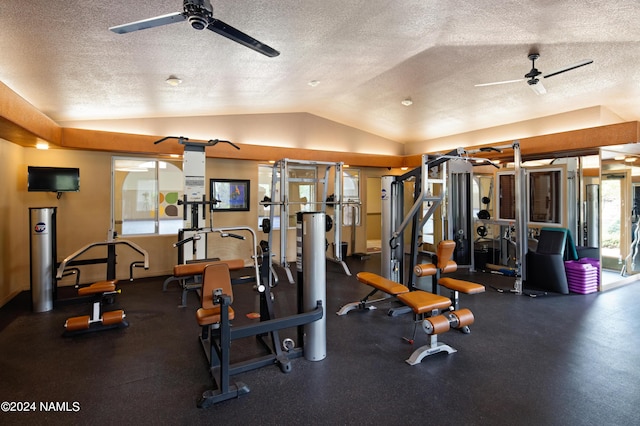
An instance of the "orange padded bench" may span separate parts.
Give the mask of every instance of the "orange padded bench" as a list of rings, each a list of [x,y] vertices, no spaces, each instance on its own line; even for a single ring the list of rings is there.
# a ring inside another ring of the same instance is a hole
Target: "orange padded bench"
[[[357,274],[357,279],[361,282],[365,284],[369,285],[383,292],[391,295],[396,296],[400,294],[409,292],[409,288],[401,284],[391,280],[385,278],[379,275],[373,273],[367,272],[361,272]]]
[[[358,302],[352,302],[345,305],[335,314],[340,315],[345,315],[352,310],[357,309],[374,309],[376,308],[370,304],[386,299],[386,297],[374,300],[369,300],[369,298],[379,291],[384,293],[389,296],[397,296],[397,295],[409,292],[409,288],[401,284],[385,278],[379,275],[369,272],[359,272],[356,276],[359,281],[374,288],[371,292]]]
[[[418,290],[411,292],[398,295],[398,299],[410,307],[411,307],[416,317],[416,323],[414,327],[413,338],[408,341],[413,344],[417,323],[421,322],[423,330],[429,337],[429,343],[416,349],[406,361],[409,365],[414,365],[418,364],[427,356],[441,352],[453,353],[457,350],[448,345],[438,341],[437,335],[448,331],[452,328],[459,329],[466,327],[474,322],[474,317],[471,311],[467,309],[455,310],[450,310],[451,302],[449,298]]]
[[[103,330],[118,327],[127,327],[128,323],[124,320],[126,316],[124,310],[118,310],[102,312],[102,306],[104,301],[112,297],[121,291],[116,289],[117,280],[108,280],[94,283],[88,286],[79,288],[77,294],[82,297],[93,296],[92,311],[91,315],[87,315],[68,318],[64,325],[65,329],[64,336],[70,336],[80,333]]]
[[[411,307],[415,314],[420,314],[431,313],[434,311],[438,311],[446,309],[451,306],[451,300],[448,298],[423,291],[417,290],[415,291],[398,295],[398,299],[409,307]]]
[[[77,292],[79,296],[86,296],[100,293],[113,292],[115,291],[116,287],[117,280],[109,280],[107,281],[102,281],[94,283],[88,286],[79,288]]]
[[[337,314],[342,315],[356,307],[365,308],[368,301],[368,297],[378,291],[394,296],[401,302],[412,309],[415,316],[414,337],[418,322],[422,324],[422,328],[429,337],[430,343],[415,350],[406,362],[412,365],[420,363],[425,356],[441,352],[454,353],[455,349],[437,340],[437,335],[453,329],[461,329],[473,323],[474,317],[469,309],[453,310],[451,298],[420,290],[410,291],[408,287],[373,273],[367,272],[360,272],[356,276],[359,281],[375,289],[359,302],[352,303],[342,308]],[[463,283],[469,284],[469,291],[477,291],[474,284],[459,280],[454,280],[457,288],[464,289]],[[406,339],[412,344],[414,339]]]
[[[477,294],[485,291],[485,287],[480,284],[468,281],[446,277],[442,277],[442,274],[457,271],[457,265],[455,261],[450,259],[455,249],[456,243],[450,240],[443,240],[438,245],[434,263],[416,265],[414,268],[414,273],[417,277],[432,276],[433,282],[432,291],[438,295],[438,286],[445,287],[451,291],[450,298],[455,312],[459,309],[459,293],[468,294]],[[469,327],[462,327],[460,330],[465,333],[470,333]]]
[[[485,291],[485,287],[483,285],[467,281],[446,277],[445,278],[441,278],[438,282],[439,285],[449,289],[455,291],[466,294],[476,294],[481,293]]]
[[[175,265],[173,269],[173,275],[165,280],[163,284],[163,291],[166,291],[169,283],[177,281],[183,289],[182,296],[180,307],[186,307],[186,299],[188,291],[200,289],[202,285],[199,281],[203,274],[204,270],[208,265],[217,264],[226,264],[230,271],[244,269],[245,265],[244,260],[240,259],[232,259],[230,260],[221,260],[197,262]]]

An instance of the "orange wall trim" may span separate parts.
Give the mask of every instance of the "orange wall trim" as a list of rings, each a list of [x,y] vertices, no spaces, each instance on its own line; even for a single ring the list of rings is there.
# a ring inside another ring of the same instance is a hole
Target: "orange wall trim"
[[[35,146],[35,142],[42,141],[65,148],[141,154],[182,154],[184,148],[176,141],[172,139],[156,145],[153,143],[162,137],[68,128],[61,127],[5,85],[0,82],[0,138],[24,146]],[[582,155],[598,153],[598,147],[640,142],[639,121],[628,122],[520,139],[522,158],[561,156],[569,154]],[[395,168],[404,166],[415,167],[420,164],[421,155],[398,156],[367,154],[251,145],[236,143],[241,149],[237,150],[226,144],[220,144],[206,149],[207,157],[262,161],[278,160],[284,158],[291,158],[313,161],[340,162],[354,166],[386,167]],[[512,152],[506,151],[501,154],[494,152],[486,154],[480,153],[473,156],[495,159],[506,159],[512,157]],[[485,144],[484,146],[501,146],[510,145],[513,141]],[[480,147],[463,147],[469,149]]]
[[[6,86],[0,82],[0,137],[11,142],[24,146],[34,146],[37,141],[44,141],[58,145],[61,139],[61,127],[56,123]]]
[[[351,166],[390,167],[400,167],[402,163],[402,157],[394,156],[341,152],[288,148],[243,144],[234,142],[241,150],[237,150],[227,143],[222,143],[206,148],[206,156],[210,158],[219,158],[261,161],[275,161],[284,158],[294,158],[298,160],[334,162],[342,162]],[[175,139],[166,140],[158,144],[153,144],[163,137],[119,133],[69,128],[62,128],[62,144],[63,148],[146,154],[182,154],[185,148]],[[193,142],[207,142],[194,140]]]

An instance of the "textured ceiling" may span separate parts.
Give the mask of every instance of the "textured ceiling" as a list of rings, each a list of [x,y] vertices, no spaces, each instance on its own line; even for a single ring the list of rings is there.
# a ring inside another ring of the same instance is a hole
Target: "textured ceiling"
[[[55,121],[287,112],[307,112],[401,142],[419,141],[602,105],[625,121],[640,119],[640,8],[636,0],[601,1],[453,0],[386,1],[382,0],[213,1],[214,16],[282,52],[278,57],[268,58],[210,31],[196,31],[185,22],[120,35],[107,30],[112,26],[183,10],[181,0],[30,0],[1,0],[0,13],[0,80]],[[536,95],[525,82],[483,87],[474,84],[522,78],[532,66],[526,55],[533,49],[542,55],[535,65],[544,75],[587,58],[595,63],[543,80],[547,95]],[[172,74],[184,81],[174,89],[163,82]],[[405,97],[412,97],[412,107],[400,105]],[[306,83],[312,80],[321,81],[315,88]]]

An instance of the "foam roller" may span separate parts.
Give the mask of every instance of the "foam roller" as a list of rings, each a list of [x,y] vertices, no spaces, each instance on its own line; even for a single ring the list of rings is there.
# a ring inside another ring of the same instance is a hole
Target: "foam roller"
[[[416,265],[414,268],[414,272],[416,276],[420,277],[427,276],[432,276],[436,274],[437,270],[436,266],[433,264],[419,264],[421,265]]]
[[[73,317],[66,320],[65,324],[65,328],[69,331],[74,331],[88,329],[90,325],[90,316],[86,315],[88,316]]]
[[[125,316],[125,314],[123,310],[118,310],[114,311],[104,312],[102,318],[102,324],[105,325],[111,325],[121,323]]]
[[[446,332],[450,329],[450,320],[443,315],[438,315],[436,316],[427,318],[422,321],[422,327],[426,334],[431,335],[436,334],[440,334]]]
[[[452,311],[450,314],[454,320],[451,325],[452,327],[457,329],[473,324],[474,320],[474,316],[472,312],[468,309],[464,308],[459,310]]]

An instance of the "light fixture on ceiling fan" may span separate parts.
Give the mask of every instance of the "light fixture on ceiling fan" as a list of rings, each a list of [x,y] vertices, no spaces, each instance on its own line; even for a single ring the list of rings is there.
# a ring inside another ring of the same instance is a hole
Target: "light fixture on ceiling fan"
[[[593,60],[587,59],[574,64],[544,75],[535,67],[535,61],[540,57],[539,53],[529,53],[528,58],[532,63],[532,68],[523,78],[511,80],[493,82],[489,83],[476,84],[475,87],[480,87],[505,84],[526,81],[529,86],[536,94],[541,95],[546,93],[546,90],[538,77],[542,75],[542,78],[549,78],[568,71],[593,63]]]

